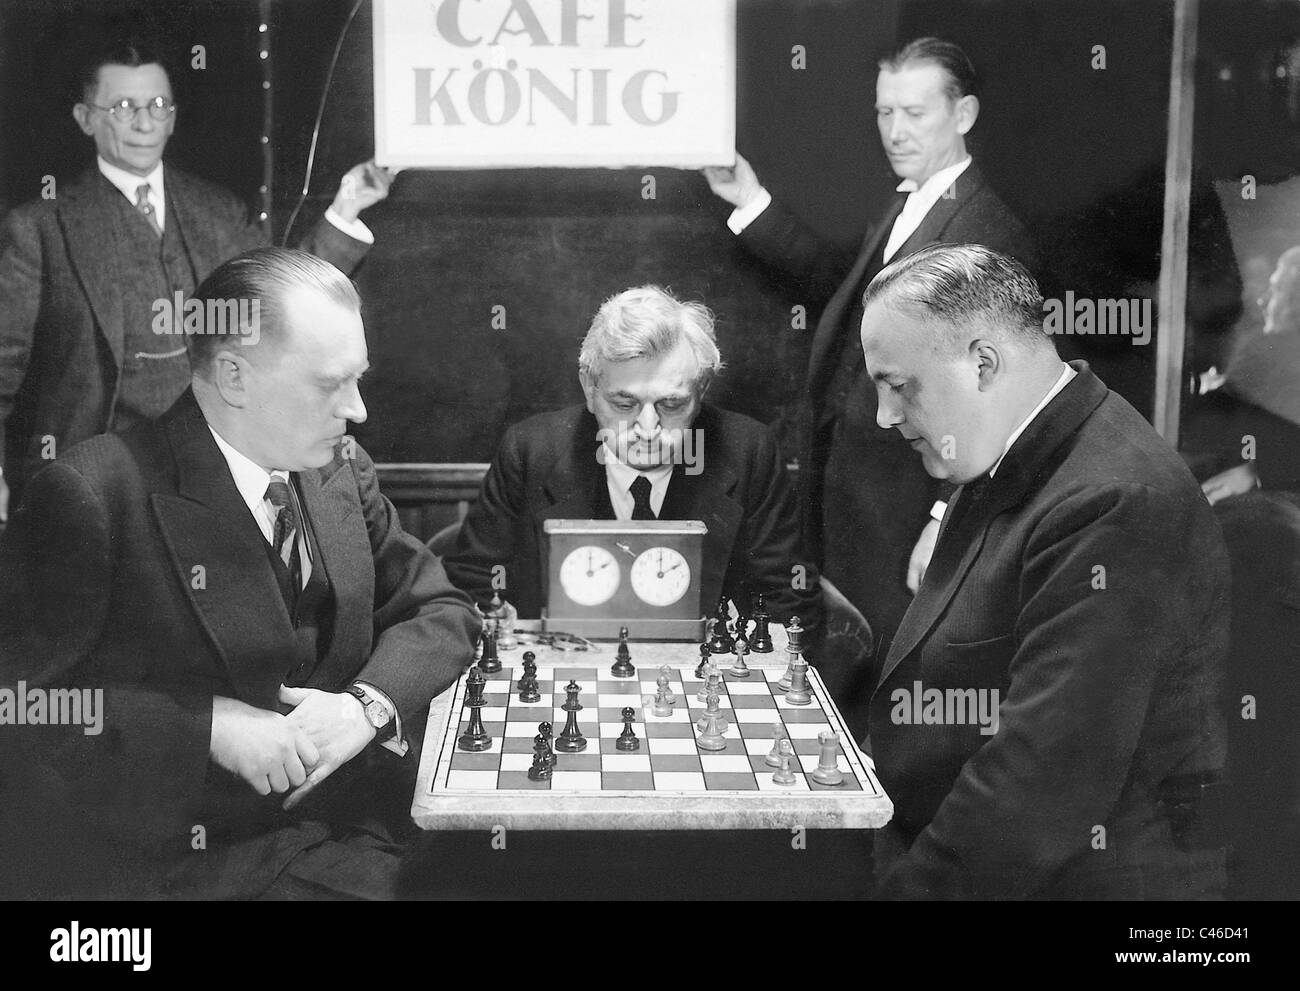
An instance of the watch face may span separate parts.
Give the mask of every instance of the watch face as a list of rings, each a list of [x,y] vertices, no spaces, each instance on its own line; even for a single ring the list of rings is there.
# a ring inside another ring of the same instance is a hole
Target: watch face
[[[365,707],[365,713],[369,722],[377,729],[382,729],[389,721],[389,715],[388,711],[384,705],[376,701],[373,701]]]
[[[608,550],[594,545],[584,545],[570,552],[560,566],[559,580],[566,595],[574,602],[583,606],[598,606],[610,600],[618,589],[621,575],[618,562]]]
[[[684,557],[674,548],[660,546],[650,548],[642,552],[633,563],[630,572],[630,581],[634,592],[643,601],[652,606],[663,607],[669,606],[680,600],[690,587],[691,579],[690,566]]]

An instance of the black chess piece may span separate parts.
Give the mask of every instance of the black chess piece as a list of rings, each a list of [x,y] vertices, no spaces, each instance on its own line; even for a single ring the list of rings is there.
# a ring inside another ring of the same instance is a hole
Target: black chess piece
[[[488,749],[492,743],[492,738],[487,734],[481,716],[481,708],[485,705],[484,692],[485,679],[477,666],[472,666],[467,677],[467,692],[464,705],[471,710],[470,722],[466,730],[458,739],[458,744],[462,750],[476,752]]]
[[[494,631],[485,628],[482,634],[482,655],[477,665],[484,674],[493,674],[502,671],[502,665],[498,656],[496,635]]]
[[[774,648],[769,629],[770,617],[766,609],[763,592],[757,593],[753,614],[753,618],[755,625],[753,638],[750,642],[750,648],[752,652],[761,653],[773,652]]]
[[[637,672],[631,661],[628,640],[629,632],[627,627],[621,627],[618,646],[615,661],[611,669],[611,673],[614,677],[625,678],[632,677]]]
[[[587,748],[587,740],[582,735],[577,722],[577,712],[582,710],[583,706],[578,702],[580,687],[572,679],[566,687],[566,701],[561,708],[567,713],[565,726],[554,745],[555,751],[570,753],[581,752]]]
[[[700,661],[694,672],[695,677],[701,679],[705,678],[705,671],[712,653],[708,643],[702,643],[699,648],[701,656]]]
[[[728,631],[728,601],[725,595],[720,597],[718,604],[709,646],[710,652],[716,654],[731,654],[734,645]]]
[[[538,724],[539,735],[544,739],[548,765],[553,769],[556,765],[558,760],[553,747],[553,729],[552,724],[548,721],[543,721]]]
[[[535,654],[531,651],[526,651],[523,655],[524,674],[519,682],[519,700],[523,703],[536,703],[541,699],[536,672]]]
[[[540,733],[534,737],[534,749],[532,765],[527,772],[530,780],[535,781],[549,780],[552,775],[554,765],[550,758],[552,755],[544,735]]]
[[[631,707],[624,707],[621,713],[624,723],[623,729],[615,744],[617,751],[637,751],[640,747],[640,741],[636,736],[632,726],[635,710]]]

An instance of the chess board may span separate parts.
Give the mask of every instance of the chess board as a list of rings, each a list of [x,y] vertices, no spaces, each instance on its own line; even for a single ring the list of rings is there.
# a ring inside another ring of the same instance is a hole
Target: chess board
[[[632,678],[614,678],[608,661],[599,665],[572,657],[538,658],[539,703],[521,703],[516,685],[523,671],[518,655],[503,659],[502,671],[487,675],[482,719],[492,742],[488,750],[467,753],[456,742],[468,725],[471,710],[465,706],[466,681],[463,676],[432,718],[424,750],[432,771],[423,775],[413,814],[424,828],[473,829],[500,825],[516,828],[660,829],[757,828],[874,828],[886,823],[893,809],[874,774],[870,760],[858,749],[814,669],[809,669],[810,705],[789,704],[777,682],[785,670],[784,651],[763,666],[751,665],[748,679],[729,674],[730,657],[718,656],[724,679],[719,708],[727,721],[725,750],[699,749],[697,721],[705,711],[693,665],[670,665],[670,691],[678,697],[671,716],[655,716],[652,707],[659,667],[642,664]],[[535,781],[528,778],[539,721],[551,721],[557,738],[565,725],[565,687],[571,679],[581,686],[578,726],[589,743],[583,753],[559,753],[551,780]],[[840,785],[826,786],[811,778],[819,759],[818,733],[829,729],[839,733],[838,766],[844,777]],[[773,725],[779,723],[793,745],[795,784],[777,784],[765,757],[773,747]],[[629,753],[616,749],[624,707],[631,707],[640,750]]]

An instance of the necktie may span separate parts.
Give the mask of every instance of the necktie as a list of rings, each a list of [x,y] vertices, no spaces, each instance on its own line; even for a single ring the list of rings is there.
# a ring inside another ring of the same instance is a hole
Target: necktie
[[[640,474],[632,483],[629,490],[634,498],[634,508],[632,516],[632,520],[654,520],[658,518],[651,508],[650,500],[651,484],[648,478]]]
[[[158,222],[154,208],[150,201],[151,186],[147,183],[142,183],[137,188],[137,196],[136,205],[138,210],[147,220],[157,236],[160,238],[164,235],[162,229]]]
[[[295,603],[301,588],[301,563],[296,536],[298,528],[298,520],[287,482],[273,474],[264,498],[276,509],[273,531],[272,546],[287,568],[290,581],[291,600]]]

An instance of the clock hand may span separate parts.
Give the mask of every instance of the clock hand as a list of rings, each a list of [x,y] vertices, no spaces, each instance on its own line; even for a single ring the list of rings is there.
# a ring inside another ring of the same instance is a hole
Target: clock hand
[[[630,546],[624,543],[615,541],[615,546],[622,550],[630,556],[636,557],[635,553],[631,550]]]

